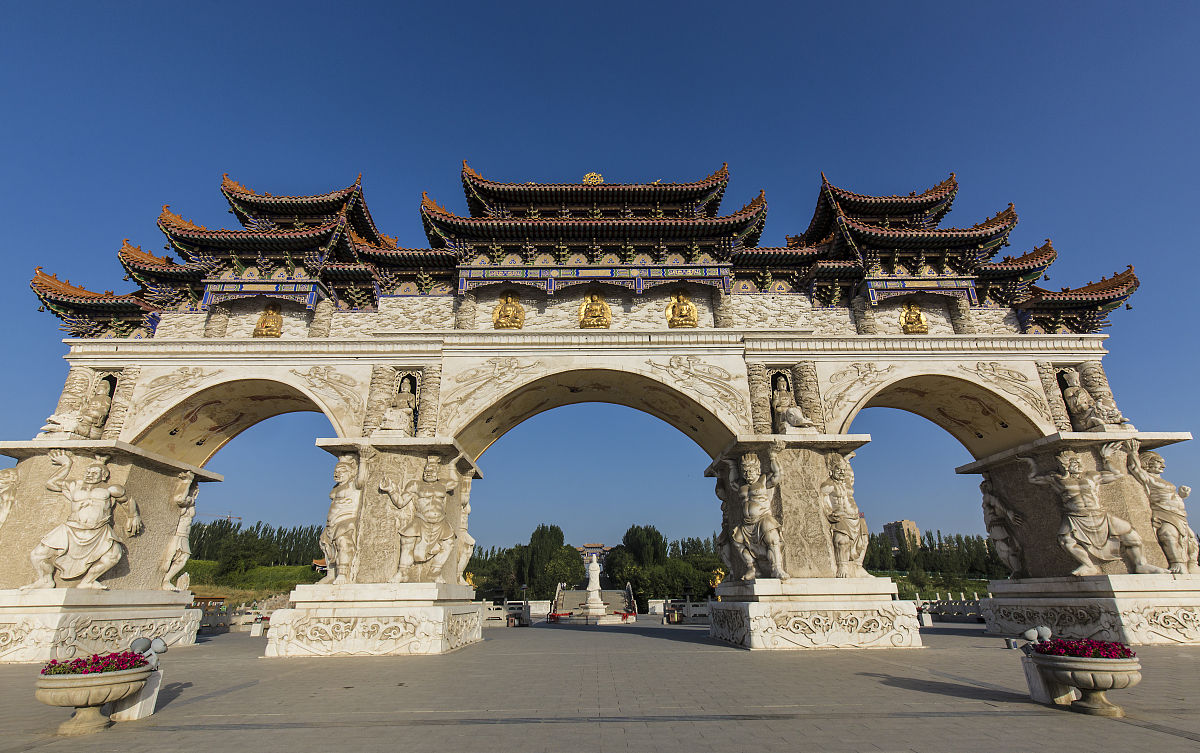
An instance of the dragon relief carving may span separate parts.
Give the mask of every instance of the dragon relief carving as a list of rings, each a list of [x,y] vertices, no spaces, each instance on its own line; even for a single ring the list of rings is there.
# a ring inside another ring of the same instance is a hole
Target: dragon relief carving
[[[975,363],[973,367],[962,364],[958,365],[960,369],[974,375],[982,381],[996,387],[1006,393],[1017,397],[1041,418],[1049,422],[1054,421],[1046,400],[1033,385],[1033,381],[1022,372],[1005,367],[999,362],[980,362]]]
[[[702,362],[698,356],[671,356],[666,365],[648,359],[646,363],[652,370],[666,374],[672,384],[686,394],[695,394],[709,399],[721,406],[738,420],[740,424],[747,427],[751,426],[746,399],[742,392],[730,384],[734,381],[734,375],[723,367]]]
[[[830,388],[827,393],[824,405],[826,426],[830,427],[834,425],[834,419],[843,406],[850,402],[852,395],[863,393],[884,381],[888,374],[895,370],[895,364],[881,369],[873,362],[855,362],[830,376]]]

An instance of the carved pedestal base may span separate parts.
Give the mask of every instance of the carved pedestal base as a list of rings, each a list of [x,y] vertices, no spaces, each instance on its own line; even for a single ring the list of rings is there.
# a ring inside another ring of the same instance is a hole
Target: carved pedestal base
[[[755,581],[723,583],[716,589],[721,602],[710,602],[710,636],[749,649],[895,648],[921,646],[914,601],[895,601],[896,585],[887,578],[802,578],[782,580],[761,578]]]
[[[0,662],[44,662],[53,659],[64,660],[93,654],[127,650],[133,640],[140,637],[161,638],[170,646],[194,644],[201,616],[201,610],[190,609],[191,593],[141,590],[119,590],[101,591],[67,588],[22,591],[15,589],[0,590]]]
[[[1055,637],[1119,641],[1134,645],[1167,644],[1200,645],[1200,575],[1112,575],[1029,579],[990,582],[992,597],[980,601],[981,611],[990,633],[1015,637],[1031,627],[1043,625],[1051,629]]]
[[[272,613],[266,657],[442,654],[481,640],[482,606],[470,603],[475,591],[468,586],[428,583],[402,583],[396,584],[300,585],[291,594],[292,607]]]

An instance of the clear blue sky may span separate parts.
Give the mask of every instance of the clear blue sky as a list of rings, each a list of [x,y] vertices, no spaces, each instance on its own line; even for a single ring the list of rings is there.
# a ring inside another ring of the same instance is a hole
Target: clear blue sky
[[[9,271],[0,282],[10,365],[0,373],[7,409],[0,414],[0,437],[29,439],[52,410],[66,372],[56,318],[40,312],[27,284],[36,264],[94,289],[129,290],[115,255],[123,237],[154,252],[164,243],[154,224],[162,203],[209,227],[233,225],[217,186],[223,171],[255,190],[289,194],[317,193],[348,185],[360,171],[376,223],[407,246],[424,244],[417,207],[422,189],[454,211],[466,211],[458,172],[462,158],[488,177],[517,181],[574,181],[593,169],[613,181],[690,180],[728,162],[733,173],[725,204],[735,209],[765,188],[770,209],[763,245],[778,245],[808,225],[823,169],[835,183],[867,194],[923,190],[957,171],[961,187],[949,223],[970,226],[1013,202],[1021,217],[1009,251],[1020,254],[1050,236],[1060,253],[1049,286],[1079,285],[1134,264],[1143,282],[1132,311],[1115,312],[1108,369],[1119,403],[1140,429],[1198,429],[1195,322],[1198,101],[1200,6],[1194,3],[888,3],[842,4],[698,3],[575,4],[87,3],[6,3],[0,70],[4,93],[3,250]],[[709,534],[720,522],[702,452],[672,427],[624,408],[591,405],[553,410],[518,427],[481,456],[485,479],[475,487],[473,533],[483,545],[512,544],[542,521],[560,523],[572,542],[615,540],[631,522],[653,522],[670,537]],[[951,474],[969,455],[942,431],[915,416],[872,408],[852,428],[875,435],[856,463],[859,501],[874,529],[901,516],[944,531],[981,531],[976,479]],[[229,480],[201,492],[200,509],[287,524],[322,521],[333,461],[310,441],[332,433],[324,417],[306,414],[275,418],[245,433],[210,463]],[[1172,481],[1200,483],[1200,451],[1187,443],[1165,451]]]

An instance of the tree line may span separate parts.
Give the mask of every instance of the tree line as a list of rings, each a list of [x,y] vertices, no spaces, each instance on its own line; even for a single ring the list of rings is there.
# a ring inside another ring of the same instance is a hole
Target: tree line
[[[217,575],[244,572],[254,567],[277,565],[311,565],[312,561],[324,557],[319,545],[321,526],[275,527],[260,521],[247,528],[230,520],[219,519],[208,523],[192,522],[189,539],[193,559],[217,561]]]
[[[902,535],[894,548],[887,534],[871,534],[863,566],[871,572],[905,572],[915,587],[922,587],[928,573],[957,578],[990,579],[1007,578],[1010,572],[1000,559],[990,540],[985,536],[956,534],[945,536],[939,531],[925,531],[920,540]]]
[[[566,583],[573,587],[585,579],[585,569],[579,552],[573,547],[565,544],[563,531],[558,525],[540,524],[532,533],[528,544],[518,544],[510,548],[492,547],[486,550],[477,547],[466,568],[475,587],[477,598],[491,600],[528,598],[537,600],[554,598],[558,583]]]

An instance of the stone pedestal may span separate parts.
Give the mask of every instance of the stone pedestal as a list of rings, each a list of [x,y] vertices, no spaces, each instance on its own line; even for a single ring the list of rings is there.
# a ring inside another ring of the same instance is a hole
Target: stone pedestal
[[[481,640],[482,606],[471,602],[475,592],[468,586],[443,583],[380,583],[382,584],[300,585],[290,594],[292,608],[277,610],[272,614],[266,657],[309,656],[442,654]]]
[[[890,579],[870,578],[794,578],[785,580],[760,578],[754,581],[726,582],[717,586],[716,593],[721,600],[710,603],[710,637],[751,649],[894,648],[921,646],[915,602],[894,600],[898,589]]]
[[[1038,578],[1008,581],[991,581],[992,597],[980,600],[981,611],[990,633],[1014,636],[1040,624],[1049,627],[1055,637],[1117,641],[1133,645],[1168,644],[1200,645],[1200,575],[1177,575],[1163,574],[1141,575],[1122,574],[1079,577]]]
[[[0,662],[44,662],[53,659],[64,660],[92,654],[127,650],[132,641],[140,637],[163,639],[170,646],[194,644],[201,616],[201,610],[190,608],[192,594],[153,590],[116,590],[106,591],[66,588],[28,590],[0,589]]]

